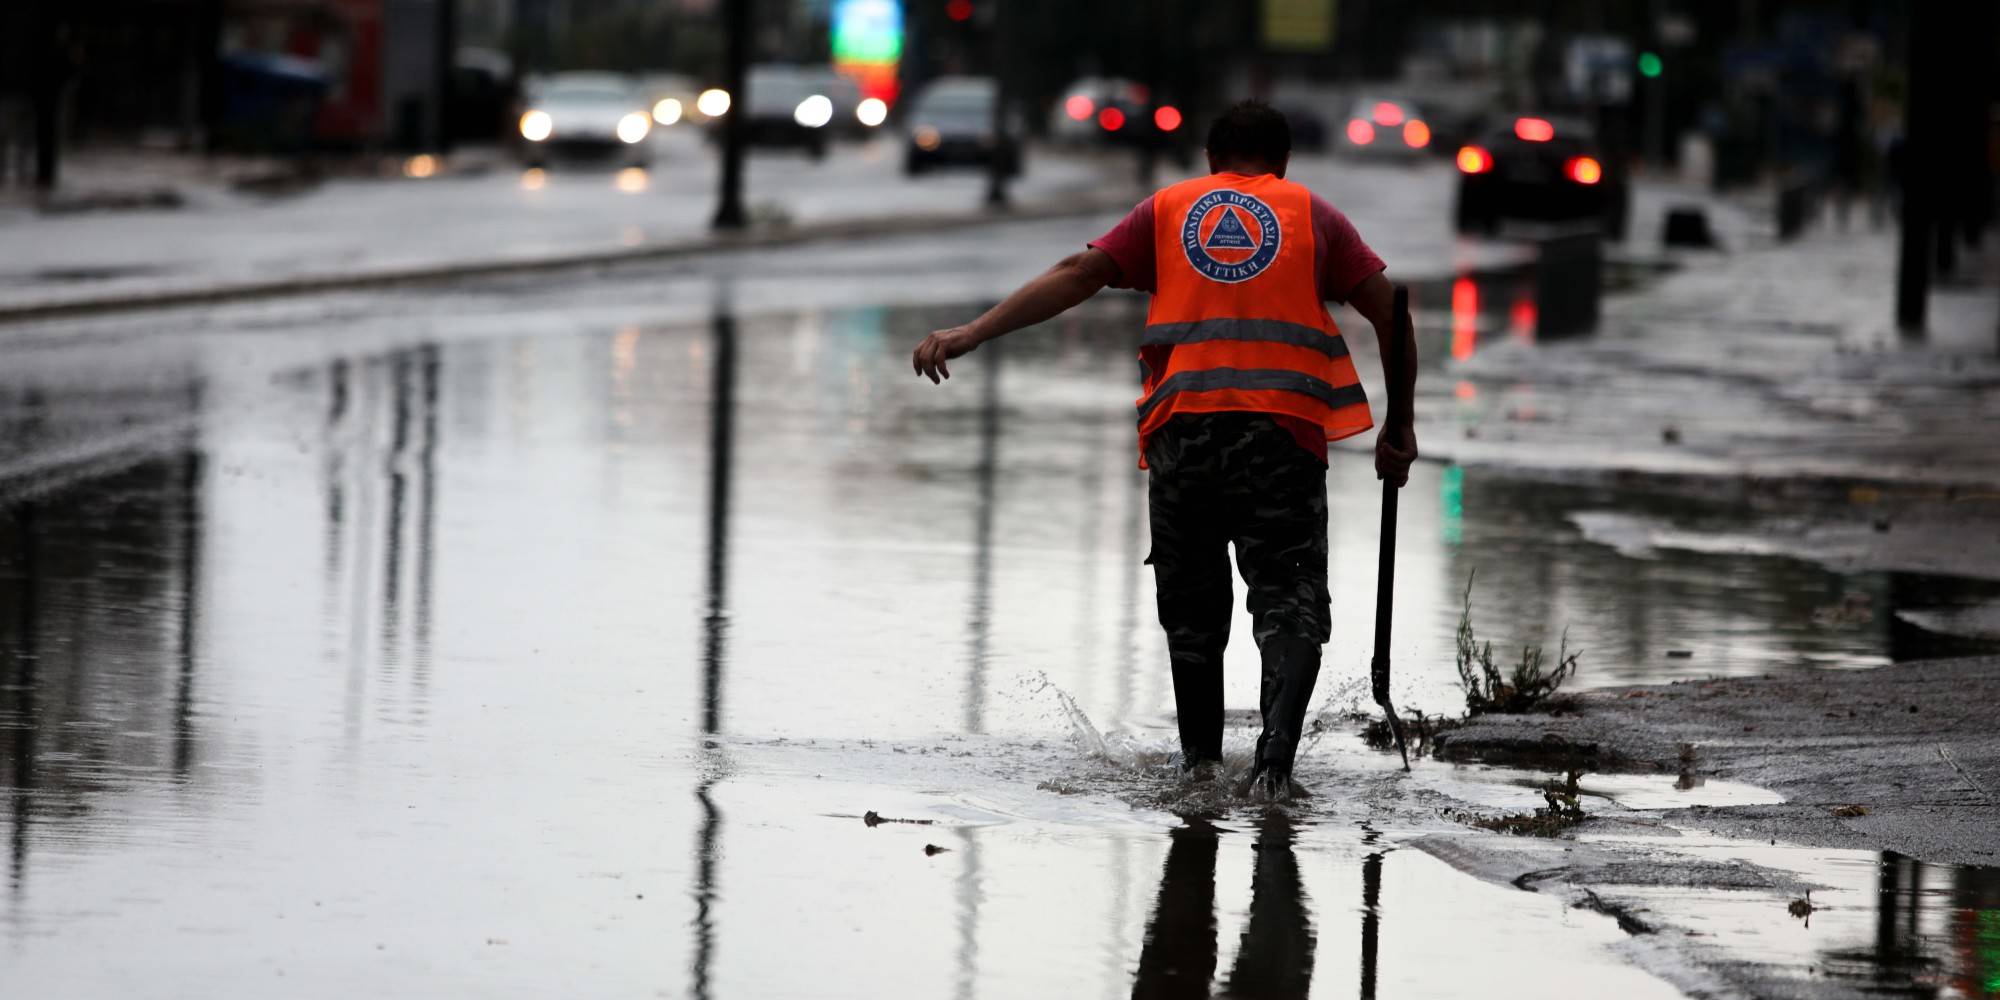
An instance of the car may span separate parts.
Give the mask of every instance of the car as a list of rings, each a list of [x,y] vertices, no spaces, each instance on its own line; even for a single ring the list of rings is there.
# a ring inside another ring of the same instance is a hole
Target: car
[[[642,76],[637,85],[642,101],[647,107],[656,127],[661,128],[683,127],[704,124],[708,119],[698,108],[698,97],[702,89],[691,77],[679,74],[659,73]]]
[[[518,123],[523,159],[532,166],[544,166],[557,154],[589,154],[616,159],[630,166],[645,166],[651,159],[646,140],[652,130],[652,117],[640,92],[624,76],[608,73],[576,72],[554,74],[535,82],[528,94],[527,106]]]
[[[1594,220],[1612,240],[1622,240],[1626,231],[1629,206],[1629,181],[1615,158],[1606,155],[1586,120],[1568,117],[1524,115],[1506,118],[1483,131],[1476,140],[1461,147],[1455,157],[1460,176],[1455,217],[1459,232],[1494,232],[1506,218],[1551,221]]]
[[[981,77],[939,77],[912,102],[906,116],[905,174],[915,175],[937,166],[952,164],[989,164],[998,156],[1005,172],[1018,173],[1021,165],[1020,149],[1011,129],[999,136],[994,131],[994,109],[998,94],[993,79]]]
[[[861,85],[852,77],[827,67],[804,70],[801,75],[812,81],[814,90],[829,97],[833,106],[833,119],[827,127],[838,135],[849,138],[865,138],[875,133],[887,121],[889,106],[882,98],[864,95]]]
[[[760,64],[750,68],[746,79],[747,101],[733,103],[727,113],[745,115],[745,140],[749,145],[801,149],[815,160],[824,157],[831,136],[827,127],[834,119],[835,107],[832,95],[828,93],[827,74],[813,68],[776,64]]]
[[[1170,104],[1153,105],[1153,95],[1145,85],[1123,78],[1084,77],[1067,87],[1050,112],[1048,132],[1052,141],[1074,145],[1093,144],[1128,146],[1150,143],[1164,145],[1185,124],[1182,110]]]
[[[1338,146],[1341,152],[1350,155],[1378,157],[1412,158],[1428,154],[1433,138],[1431,125],[1415,102],[1396,97],[1365,96],[1354,102],[1347,116],[1340,123]]]

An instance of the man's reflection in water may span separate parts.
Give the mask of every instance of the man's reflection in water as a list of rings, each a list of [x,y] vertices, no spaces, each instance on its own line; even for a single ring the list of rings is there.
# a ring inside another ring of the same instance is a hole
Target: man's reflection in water
[[[1214,910],[1215,870],[1219,831],[1205,820],[1188,819],[1188,825],[1173,831],[1156,907],[1146,935],[1132,994],[1134,998],[1208,998],[1217,963],[1218,933]],[[1294,832],[1291,818],[1274,810],[1259,822],[1249,916],[1235,961],[1222,985],[1221,996],[1247,998],[1304,998],[1310,989],[1316,941],[1293,848]]]

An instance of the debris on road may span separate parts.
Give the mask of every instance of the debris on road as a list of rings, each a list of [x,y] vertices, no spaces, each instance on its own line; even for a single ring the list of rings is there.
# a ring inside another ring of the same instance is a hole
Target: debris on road
[[[912,819],[885,817],[873,810],[869,810],[861,817],[866,826],[871,828],[884,824],[932,825],[937,821],[928,819]]]

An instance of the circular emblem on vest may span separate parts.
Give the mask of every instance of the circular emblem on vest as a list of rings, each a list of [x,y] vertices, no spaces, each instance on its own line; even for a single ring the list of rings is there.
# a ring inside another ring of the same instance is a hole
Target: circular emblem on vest
[[[1185,219],[1181,239],[1187,261],[1197,272],[1214,281],[1234,284],[1254,277],[1268,268],[1278,255],[1282,234],[1275,212],[1260,199],[1228,188],[1207,192],[1191,206]]]

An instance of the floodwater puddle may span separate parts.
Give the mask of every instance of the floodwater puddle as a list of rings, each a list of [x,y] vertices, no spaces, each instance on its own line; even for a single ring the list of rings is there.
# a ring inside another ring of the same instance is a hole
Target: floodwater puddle
[[[1613,906],[1686,934],[1682,944],[1703,962],[1749,974],[1775,995],[1816,995],[1814,987],[1871,996],[1977,1000],[2000,995],[2000,868],[1923,863],[1897,854],[1725,840],[1689,835],[1670,839],[1583,837],[1584,842],[1659,853],[1657,867],[1633,865],[1631,872],[1659,875],[1640,884],[1620,884],[1614,876],[1594,890]],[[1766,886],[1751,878],[1732,879],[1726,889],[1687,884],[1687,862],[1754,867],[1768,875]]]
[[[1696,773],[1619,773],[1583,772],[1579,780],[1579,798],[1586,811],[1595,813],[1608,805],[1624,811],[1647,811],[1779,804],[1786,800],[1775,792],[1747,784],[1706,778]],[[1436,777],[1427,776],[1429,785],[1461,801],[1504,810],[1521,811],[1542,805],[1541,787],[1552,780],[1562,780],[1565,775],[1480,764],[1438,764]]]
[[[1112,299],[977,354],[941,389],[908,373],[908,346],[968,311],[963,305],[730,312],[694,323],[465,295],[318,320],[281,309],[205,312],[201,332],[46,341],[0,371],[0,435],[23,470],[0,489],[0,822],[7,839],[0,951],[23,993],[123,997],[155,985],[343,998],[393,985],[414,994],[573,992],[579,968],[603,994],[707,997],[1181,995],[1228,988],[1271,995],[1674,995],[1611,950],[1624,935],[1609,918],[1467,876],[1407,843],[1442,828],[1440,800],[1534,805],[1525,777],[1420,764],[1412,776],[1341,729],[1314,743],[1300,769],[1314,797],[1272,819],[1225,794],[1181,795],[1163,773],[1173,701],[1148,570],[1145,483],[1130,441],[1136,300]],[[1468,576],[1473,620],[1500,650],[1570,634],[1586,686],[1904,660],[1933,650],[1899,610],[1949,606],[1953,582],[1893,573],[1842,573],[1780,556],[1654,547],[1643,556],[1591,541],[1571,514],[1605,510],[1730,520],[1742,510],[1657,496],[1642,483],[1547,484],[1484,467],[1423,463],[1402,500],[1395,696],[1406,711],[1459,712],[1452,643]],[[1334,621],[1319,705],[1364,704],[1380,492],[1363,452],[1337,449],[1329,473]],[[1585,776],[1588,791],[1631,810],[1755,801],[1752,789]],[[1256,655],[1241,631],[1228,651],[1229,749],[1240,768],[1256,697]],[[1427,329],[1432,365],[1451,357],[1449,324]],[[934,824],[863,823],[866,812]]]

